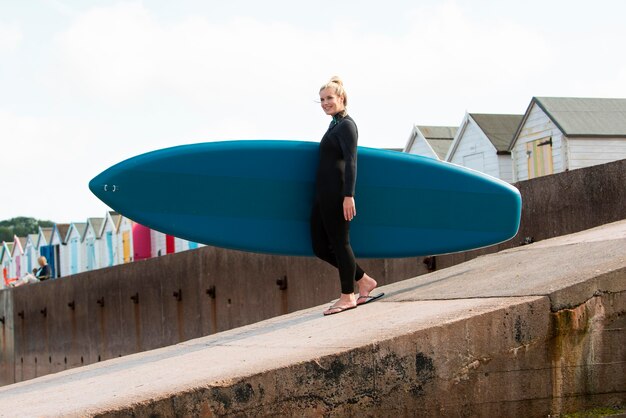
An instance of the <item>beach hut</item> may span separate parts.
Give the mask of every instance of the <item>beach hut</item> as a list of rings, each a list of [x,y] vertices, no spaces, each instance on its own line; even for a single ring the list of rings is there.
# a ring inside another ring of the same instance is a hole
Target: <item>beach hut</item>
[[[101,267],[109,267],[116,264],[116,227],[114,217],[115,215],[117,220],[117,213],[110,211],[106,211],[102,227],[100,232],[99,257]]]
[[[49,243],[50,247],[50,253],[51,257],[49,261],[51,260],[55,267],[53,277],[58,278],[67,275],[69,270],[68,262],[63,260],[66,257],[69,251],[66,250],[66,239],[70,224],[63,223],[61,224],[55,224],[52,230]]]
[[[38,236],[37,234],[28,234],[26,238],[24,250],[25,263],[26,263],[25,267],[27,272],[32,272],[33,269],[38,267],[37,259],[39,255],[37,246]]]
[[[22,277],[24,274],[30,272],[26,270],[26,266],[23,248],[24,248],[26,241],[26,237],[19,237],[14,235],[11,258],[12,258],[13,269],[12,270],[12,275],[18,278]]]
[[[115,214],[114,219],[116,227],[117,264],[129,263],[133,261],[133,255],[132,224],[134,223],[129,219],[119,214]]]
[[[449,162],[479,171],[508,182],[513,182],[512,164],[509,145],[524,115],[466,113],[451,145],[445,159]]]
[[[64,260],[68,263],[69,268],[67,272],[70,275],[77,274],[83,271],[82,266],[82,260],[83,250],[81,244],[82,240],[87,224],[84,222],[72,222],[67,231],[65,252],[66,256]]]
[[[55,259],[54,254],[53,247],[50,243],[52,235],[53,227],[39,227],[37,237],[37,244],[38,254],[45,257],[51,270],[51,278],[57,277],[55,271]]]
[[[0,284],[0,288],[4,288],[8,286],[9,285],[8,278],[8,269],[4,269],[4,264],[5,242],[3,241],[1,246],[0,247],[0,267],[2,270],[3,275],[3,279],[1,283]]]
[[[98,247],[100,243],[100,235],[104,221],[104,218],[92,217],[94,218],[88,218],[83,235],[81,239],[82,257],[82,271],[91,271],[100,268],[100,262],[99,258],[100,252]]]
[[[439,160],[444,160],[455,136],[458,129],[457,127],[435,126],[428,126],[414,125],[413,129],[405,146],[402,152],[419,155]]]
[[[2,287],[6,287],[13,281],[16,279],[14,272],[12,272],[13,265],[12,260],[12,248],[13,244],[2,241],[2,245],[0,249],[0,263],[2,267],[3,279],[2,283]]]
[[[167,235],[151,229],[151,249],[153,258],[154,257],[198,248],[204,245],[182,239],[171,235]]]
[[[174,253],[174,242],[173,237],[166,235],[158,231],[150,229],[151,237],[151,253],[153,257],[156,257],[168,254],[168,248],[167,243],[170,242],[170,247],[169,245],[170,252]]]
[[[175,239],[174,237],[174,242],[175,252],[178,252],[190,250],[198,248],[200,244],[180,238],[176,237]]]
[[[132,222],[133,253],[135,261],[151,258],[152,256],[152,236],[151,229],[138,223]]]
[[[610,162],[626,158],[626,99],[541,97],[533,97],[514,136],[509,148],[512,154],[515,182],[542,176]]]

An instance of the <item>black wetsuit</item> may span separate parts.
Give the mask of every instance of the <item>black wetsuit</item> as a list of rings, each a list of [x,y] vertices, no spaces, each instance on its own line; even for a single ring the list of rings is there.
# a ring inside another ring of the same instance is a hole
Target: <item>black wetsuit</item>
[[[43,266],[37,271],[36,276],[41,282],[50,278],[51,272],[50,266],[47,264]]]
[[[349,239],[349,228],[350,222],[345,220],[343,210],[343,201],[345,196],[354,196],[356,179],[357,147],[358,133],[356,125],[350,116],[337,114],[334,118],[320,143],[319,162],[316,180],[316,195],[311,217],[311,234],[313,250],[317,257],[338,268],[341,282],[341,293],[347,294],[354,292],[354,281],[363,278],[364,272],[356,263]]]

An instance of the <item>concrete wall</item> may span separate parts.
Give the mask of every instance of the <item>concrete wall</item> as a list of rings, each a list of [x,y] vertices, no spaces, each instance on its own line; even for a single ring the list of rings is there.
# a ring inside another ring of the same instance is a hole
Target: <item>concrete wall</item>
[[[184,391],[94,416],[111,418],[133,416],[205,416],[398,417],[546,417],[603,406],[623,404],[626,379],[618,353],[624,353],[626,292],[599,294],[576,308],[552,312],[549,297],[521,298],[519,303],[459,320],[405,334],[399,337],[332,354],[321,358],[214,385]]]
[[[520,182],[513,184],[519,189],[522,196],[522,213],[520,229],[516,237],[504,243],[478,250],[435,257],[430,263],[438,269],[445,268],[487,254],[522,245],[526,243],[569,234],[620,220],[626,218],[626,159],[615,162],[551,175]]]
[[[204,247],[195,250],[84,273],[44,283],[0,291],[0,348],[0,384],[8,384],[99,361],[168,345],[255,322],[278,315],[321,304],[339,295],[339,282],[336,271],[317,259],[252,254]],[[442,268],[488,253],[519,245],[526,236],[538,240],[582,230],[626,217],[626,159],[622,161],[517,183],[524,201],[521,230],[517,237],[507,243],[482,250],[428,259],[366,260],[361,265],[383,285],[421,275],[429,269]]]
[[[217,332],[227,330],[328,301],[340,294],[336,270],[315,259],[271,256],[224,250],[211,247],[203,247],[195,250],[84,273],[52,281],[0,291],[1,342],[0,373],[1,384],[9,384],[87,364],[169,345]],[[361,263],[382,285],[416,276],[427,271],[420,259],[399,259],[395,260],[369,260]]]

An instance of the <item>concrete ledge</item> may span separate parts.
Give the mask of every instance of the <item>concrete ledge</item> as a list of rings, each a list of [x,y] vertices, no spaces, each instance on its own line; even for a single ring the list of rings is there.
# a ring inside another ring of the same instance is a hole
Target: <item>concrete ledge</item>
[[[552,302],[551,309],[555,311],[565,308],[578,306],[598,293],[624,291],[626,268],[626,221],[620,221],[601,227],[562,237],[546,240],[535,244],[502,251],[498,253],[480,257],[458,265],[426,275],[386,286],[388,293],[386,300],[402,301],[519,296],[537,295],[548,296]]]
[[[626,238],[622,236],[626,220],[593,230],[487,256],[444,270],[384,287],[387,296],[380,301],[335,316],[321,317],[321,306],[172,346],[83,367],[0,388],[0,416],[69,416],[219,416],[223,415],[326,416],[545,416],[602,405],[623,405],[626,399]]]

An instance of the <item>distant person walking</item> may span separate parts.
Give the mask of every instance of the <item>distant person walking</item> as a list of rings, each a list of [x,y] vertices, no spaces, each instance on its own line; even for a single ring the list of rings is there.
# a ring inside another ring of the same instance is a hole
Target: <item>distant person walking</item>
[[[322,86],[319,91],[321,106],[324,112],[333,118],[320,143],[319,161],[316,180],[316,193],[310,222],[312,244],[315,255],[338,269],[341,286],[341,294],[339,300],[323,313],[329,315],[345,311],[379,298],[382,294],[370,296],[371,292],[377,287],[377,282],[365,273],[357,263],[350,244],[349,233],[350,222],[356,215],[355,192],[357,169],[357,151],[358,133],[356,123],[346,112],[347,96],[342,81],[337,77],[333,77],[330,81]],[[354,283],[356,279],[359,290],[358,298],[354,293]]]

